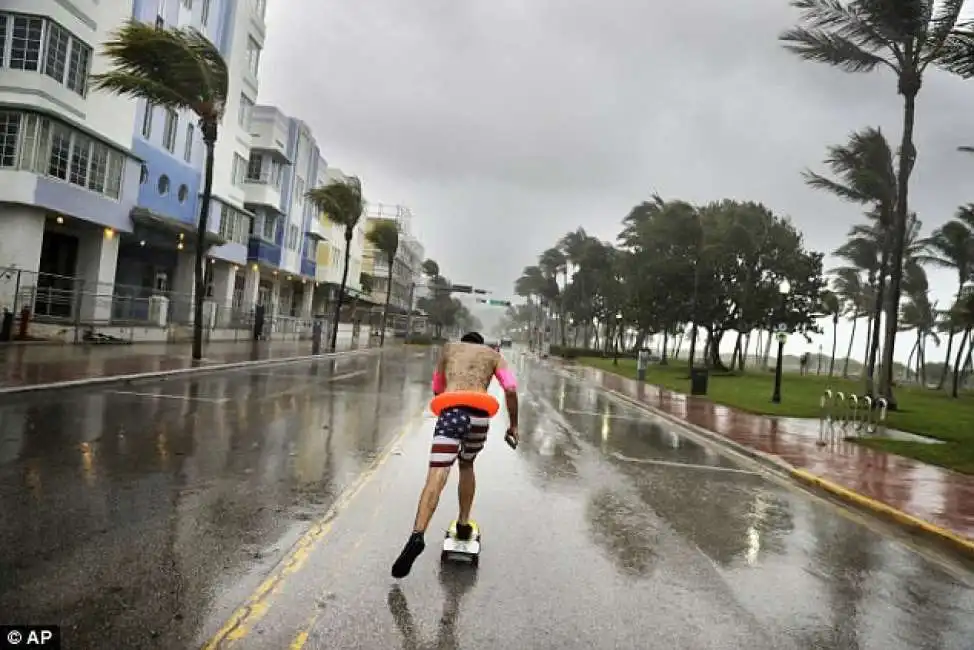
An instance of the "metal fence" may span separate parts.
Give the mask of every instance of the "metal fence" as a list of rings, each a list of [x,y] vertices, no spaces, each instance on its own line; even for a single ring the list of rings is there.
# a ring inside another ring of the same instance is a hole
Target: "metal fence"
[[[77,342],[90,339],[100,330],[103,336],[134,339],[136,329],[192,328],[194,307],[192,294],[132,285],[90,282],[81,278],[36,272],[13,268],[0,268],[0,315],[6,323],[6,331],[0,330],[0,340],[57,338]],[[255,305],[245,303],[243,289],[236,288],[228,305],[209,299],[204,304],[204,328],[208,338],[214,330],[239,330],[241,338],[253,331],[255,320]],[[309,340],[312,335],[314,316],[297,315],[302,306],[286,300],[279,306],[283,310],[265,315],[265,336],[286,335]],[[375,331],[382,325],[382,307],[358,300],[344,301],[339,320],[343,324],[357,324]],[[326,300],[312,302],[312,314],[329,322],[333,319],[334,303]],[[386,326],[404,336],[407,316],[391,314]],[[413,317],[413,332],[422,327],[422,317]]]

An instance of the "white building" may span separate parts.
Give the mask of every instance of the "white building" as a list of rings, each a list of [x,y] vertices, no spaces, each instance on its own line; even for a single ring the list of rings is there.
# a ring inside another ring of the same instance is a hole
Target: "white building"
[[[257,98],[259,57],[264,40],[264,0],[78,0],[70,4],[57,0],[15,0],[6,2],[0,16],[0,57],[0,276],[0,307],[31,307],[35,320],[71,320],[104,325],[121,322],[189,323],[194,272],[192,253],[202,188],[204,149],[194,115],[177,113],[88,88],[88,75],[104,71],[109,63],[98,51],[114,30],[130,17],[167,26],[191,25],[207,34],[224,54],[231,72],[229,101],[217,143],[209,229],[212,235],[209,293],[221,323],[230,320],[231,305],[243,310],[257,297],[257,283],[252,280],[248,297],[245,273],[239,267],[247,263],[252,214],[247,211],[244,178],[250,153],[250,109]],[[166,296],[162,311],[153,297]]]

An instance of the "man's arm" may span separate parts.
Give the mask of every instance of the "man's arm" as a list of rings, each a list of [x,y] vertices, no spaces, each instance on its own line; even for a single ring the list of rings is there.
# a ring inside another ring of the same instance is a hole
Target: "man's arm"
[[[495,375],[505,392],[505,400],[509,416],[510,424],[510,428],[516,431],[518,427],[518,400],[516,380],[506,361],[502,355],[498,354],[498,360],[495,369]]]
[[[446,357],[448,353],[448,349],[449,343],[445,343],[442,347],[435,366],[432,379],[432,388],[434,395],[438,395],[442,393],[446,390]]]

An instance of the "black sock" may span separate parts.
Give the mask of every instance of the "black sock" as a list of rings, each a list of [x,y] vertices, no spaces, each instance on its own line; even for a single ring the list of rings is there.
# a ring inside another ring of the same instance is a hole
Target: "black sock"
[[[472,526],[469,522],[465,524],[458,523],[456,529],[456,535],[457,539],[463,541],[467,541],[471,538],[473,530],[472,531]]]
[[[409,538],[400,555],[392,566],[392,576],[395,578],[402,578],[408,575],[415,560],[425,549],[425,541],[421,532],[414,532]]]

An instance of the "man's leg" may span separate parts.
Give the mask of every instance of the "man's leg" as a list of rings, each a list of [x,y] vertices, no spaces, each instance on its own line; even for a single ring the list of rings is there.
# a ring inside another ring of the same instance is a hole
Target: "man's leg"
[[[489,416],[485,413],[472,413],[469,432],[463,440],[459,457],[459,478],[458,493],[459,509],[457,531],[457,538],[464,540],[469,539],[473,531],[469,524],[471,511],[476,489],[476,482],[474,466],[474,461],[486,442],[489,426]]]
[[[459,423],[447,414],[443,414],[437,421],[432,445],[427,478],[419,500],[413,531],[402,551],[392,568],[392,576],[399,579],[408,575],[415,560],[425,549],[424,534],[437,507],[440,495],[449,476],[450,470],[461,450],[460,440],[469,425],[461,418]],[[461,430],[456,431],[458,423]]]

